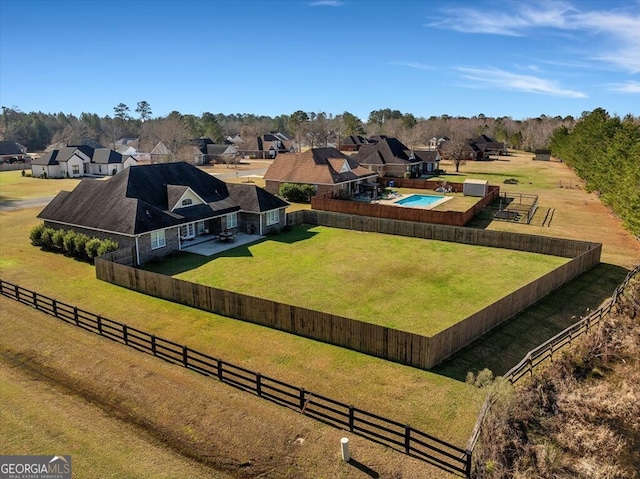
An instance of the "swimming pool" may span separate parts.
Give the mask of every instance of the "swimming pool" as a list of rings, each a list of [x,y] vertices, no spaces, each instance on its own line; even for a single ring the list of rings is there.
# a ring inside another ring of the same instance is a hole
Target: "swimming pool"
[[[429,195],[417,194],[412,194],[412,195],[402,198],[394,202],[394,204],[407,207],[422,208],[430,208],[450,199],[450,197],[442,196]]]

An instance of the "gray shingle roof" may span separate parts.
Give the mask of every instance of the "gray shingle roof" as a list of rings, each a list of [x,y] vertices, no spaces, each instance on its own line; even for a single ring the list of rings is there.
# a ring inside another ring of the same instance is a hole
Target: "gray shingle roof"
[[[71,192],[62,192],[52,200],[37,217],[56,222],[130,235],[135,235],[192,221],[209,218],[240,210],[238,204],[231,199],[225,183],[195,167],[184,162],[129,167],[106,181],[84,180]],[[187,186],[205,201],[206,205],[199,205],[170,211],[174,204],[169,204],[169,197],[175,198],[175,194],[168,193],[181,186]]]
[[[19,144],[14,141],[0,141],[0,155],[22,155],[23,153],[21,149]]]
[[[232,199],[239,204],[243,211],[259,213],[277,209],[289,206],[289,203],[267,192],[263,189],[255,185],[245,184],[234,184],[228,183],[227,187]]]

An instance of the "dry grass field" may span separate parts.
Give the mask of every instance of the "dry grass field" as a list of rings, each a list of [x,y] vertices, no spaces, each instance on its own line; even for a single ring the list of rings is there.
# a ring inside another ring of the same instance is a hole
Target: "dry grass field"
[[[0,393],[4,401],[0,413],[0,443],[10,452],[72,454],[75,477],[184,477],[355,478],[370,477],[409,478],[446,477],[444,472],[350,434],[353,456],[358,462],[348,466],[339,459],[339,438],[346,434],[283,408],[76,329],[5,298],[0,298]],[[143,296],[96,280],[92,266],[30,247],[27,235],[40,209],[0,212],[0,277],[61,300],[157,334],[246,367],[409,424],[461,446],[465,445],[484,393],[462,382],[466,370],[480,368],[508,350],[508,362],[518,356],[517,342],[533,334],[544,320],[544,335],[552,334],[562,321],[584,312],[584,306],[609,296],[628,268],[640,262],[640,244],[621,228],[619,221],[592,195],[577,187],[581,183],[563,163],[531,162],[531,154],[517,154],[491,162],[468,163],[449,181],[487,177],[507,191],[540,194],[540,207],[556,210],[550,226],[478,222],[477,227],[603,242],[603,264],[506,324],[502,334],[472,348],[434,372],[420,371],[345,350]],[[7,198],[10,187],[0,173],[0,197]],[[519,177],[520,185],[502,185],[503,179]]]

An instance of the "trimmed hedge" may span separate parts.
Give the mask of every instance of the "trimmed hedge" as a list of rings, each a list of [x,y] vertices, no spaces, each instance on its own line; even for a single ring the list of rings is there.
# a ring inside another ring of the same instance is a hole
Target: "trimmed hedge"
[[[316,193],[316,189],[313,185],[307,184],[297,184],[285,183],[280,186],[279,191],[280,196],[284,197],[288,201],[296,203],[309,203],[311,199]]]
[[[90,237],[82,233],[78,233],[73,230],[66,230],[47,227],[42,223],[37,225],[31,230],[30,235],[31,244],[35,246],[40,246],[43,250],[63,253],[67,256],[75,258],[93,263],[94,258],[105,254],[117,250],[119,246],[118,243],[110,239],[101,239],[94,237]]]

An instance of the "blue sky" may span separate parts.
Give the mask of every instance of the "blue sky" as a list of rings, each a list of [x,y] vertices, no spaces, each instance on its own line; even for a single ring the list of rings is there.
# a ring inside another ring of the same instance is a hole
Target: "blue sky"
[[[113,114],[113,107],[122,101],[134,111],[137,101],[149,101],[155,116],[164,116],[174,109],[183,113],[250,113],[273,116],[301,110],[337,114],[348,111],[366,121],[371,110],[388,108],[422,117],[445,114],[453,116],[509,116],[517,120],[544,115],[577,116],[600,106],[615,115],[640,114],[640,0],[504,1],[366,1],[362,0],[254,1],[129,0],[125,1],[1,0],[0,5],[0,104],[26,111]]]

